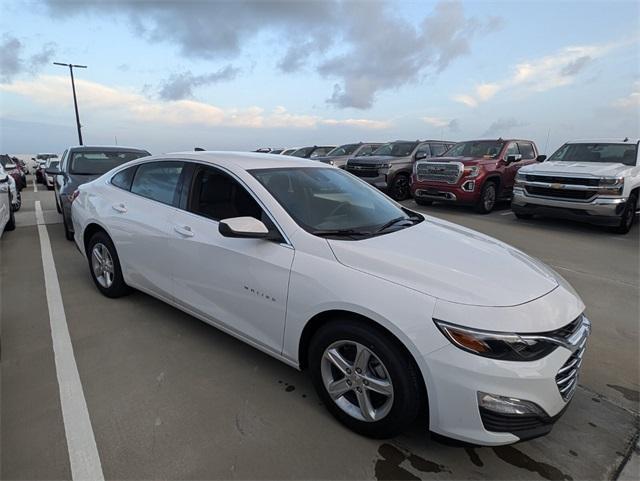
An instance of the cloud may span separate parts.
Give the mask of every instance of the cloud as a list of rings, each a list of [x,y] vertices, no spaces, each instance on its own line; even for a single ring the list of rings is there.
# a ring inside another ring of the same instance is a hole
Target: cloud
[[[193,89],[200,86],[213,84],[234,79],[241,70],[230,65],[228,65],[215,72],[199,75],[195,75],[188,71],[172,75],[161,85],[159,93],[160,98],[166,100],[178,100],[188,98],[193,96]]]
[[[56,44],[51,42],[44,45],[39,52],[30,56],[28,60],[24,58],[25,52],[25,48],[23,42],[17,38],[8,34],[4,34],[0,46],[0,82],[5,83],[12,81],[15,77],[27,72],[34,74],[45,64],[49,63],[56,51]]]
[[[487,137],[497,135],[501,136],[510,132],[520,127],[524,127],[528,125],[528,123],[519,120],[515,118],[500,118],[492,123],[482,135],[483,137]]]
[[[456,119],[452,119],[450,120],[438,117],[422,117],[422,120],[429,125],[433,126],[433,127],[442,129],[446,128],[452,132],[458,132],[460,129],[459,121]]]
[[[243,53],[244,46],[259,37],[262,41],[277,38],[275,55],[282,54],[275,66],[283,73],[297,72],[308,65],[324,77],[337,81],[327,102],[339,108],[371,108],[379,92],[395,89],[419,80],[424,74],[436,75],[458,58],[471,52],[471,39],[502,28],[502,19],[493,15],[483,19],[466,15],[460,1],[439,1],[428,15],[417,19],[406,19],[396,12],[395,6],[385,1],[302,1],[256,0],[215,2],[195,1],[154,1],[120,0],[116,2],[70,2],[66,0],[45,0],[53,16],[64,17],[81,14],[93,14],[121,16],[129,20],[135,33],[154,43],[165,42],[176,45],[183,55],[191,58],[215,60],[236,58]],[[169,88],[166,98],[186,98],[190,92],[189,82],[176,77],[174,90]]]
[[[628,96],[617,99],[613,102],[613,107],[620,109],[627,110],[634,110],[637,116],[638,109],[640,109],[640,81],[636,81],[633,86],[632,91]]]
[[[155,100],[131,89],[110,87],[102,84],[77,78],[75,82],[81,111],[90,115],[111,116],[117,118],[119,123],[136,122],[170,125],[193,125],[256,128],[283,128],[310,129],[322,126],[346,126],[367,129],[383,129],[390,126],[390,122],[359,118],[335,119],[309,115],[291,113],[284,107],[280,106],[270,111],[256,106],[226,109],[206,103],[188,99],[172,100]],[[21,95],[38,104],[58,108],[71,108],[68,77],[44,75],[35,79],[15,81],[9,84],[0,84],[0,91]]]
[[[479,84],[474,87],[473,92],[454,95],[452,99],[469,107],[476,107],[481,103],[489,100],[502,91],[509,90],[517,90],[524,93],[541,92],[572,84],[577,76],[589,67],[597,58],[602,56],[616,46],[613,44],[606,45],[593,45],[570,47],[564,48],[553,54],[536,59],[519,63],[515,65],[510,74],[505,80]]]

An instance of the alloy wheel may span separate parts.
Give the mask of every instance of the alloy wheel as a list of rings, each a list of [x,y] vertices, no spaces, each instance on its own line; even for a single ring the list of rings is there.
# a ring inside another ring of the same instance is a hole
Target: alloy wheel
[[[92,267],[95,278],[102,287],[107,289],[110,288],[113,283],[114,277],[114,264],[110,253],[107,247],[99,242],[93,246],[91,258],[92,260]]]
[[[408,179],[403,175],[399,175],[394,182],[394,195],[396,200],[403,200],[407,198],[409,193],[409,184]]]
[[[494,186],[489,186],[485,189],[482,201],[483,201],[484,207],[486,211],[490,211],[493,207],[495,203],[496,197],[496,192]]]
[[[322,380],[325,388],[335,404],[346,413],[356,419],[367,422],[374,422],[383,419],[390,411],[393,405],[394,393],[393,384],[388,371],[380,359],[369,349],[363,345],[353,341],[341,340],[333,343],[326,348],[322,356],[321,367]]]

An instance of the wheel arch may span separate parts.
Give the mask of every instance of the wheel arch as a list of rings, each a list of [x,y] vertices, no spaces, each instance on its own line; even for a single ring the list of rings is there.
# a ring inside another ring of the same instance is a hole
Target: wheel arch
[[[85,227],[83,233],[83,245],[85,252],[86,256],[89,241],[94,234],[98,232],[103,232],[111,238],[110,234],[105,227],[94,221],[90,221]]]

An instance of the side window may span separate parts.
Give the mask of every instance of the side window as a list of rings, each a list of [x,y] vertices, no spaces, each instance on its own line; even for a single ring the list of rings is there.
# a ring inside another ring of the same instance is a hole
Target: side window
[[[416,155],[420,153],[425,153],[427,157],[430,157],[432,155],[431,152],[429,145],[430,144],[420,144],[416,152]]]
[[[264,215],[262,209],[242,185],[225,173],[210,167],[203,167],[196,171],[193,179],[191,193],[188,205],[189,211],[217,221],[229,218],[246,216],[253,217],[264,222],[269,227],[268,217]]]
[[[515,142],[511,142],[506,149],[504,154],[505,160],[508,155],[516,155],[520,153],[517,145]]]
[[[446,151],[446,147],[445,144],[431,144],[430,147],[431,147],[431,151],[433,156],[440,156]]]
[[[358,156],[364,156],[369,155],[380,146],[374,145],[367,145],[363,147],[362,147],[360,151],[355,155]]]
[[[111,184],[122,189],[129,191],[131,188],[134,176],[135,176],[137,165],[123,170],[114,175],[111,179]]]
[[[60,170],[62,172],[66,171],[67,161],[67,156],[68,150],[65,150],[61,157]]]
[[[535,152],[532,144],[528,142],[518,142],[518,146],[521,154],[522,154],[522,160],[530,160],[535,158]]]
[[[178,188],[179,182],[184,165],[184,162],[168,161],[161,162],[152,162],[139,165],[134,177],[131,187],[131,192],[150,199],[169,205],[178,206]]]

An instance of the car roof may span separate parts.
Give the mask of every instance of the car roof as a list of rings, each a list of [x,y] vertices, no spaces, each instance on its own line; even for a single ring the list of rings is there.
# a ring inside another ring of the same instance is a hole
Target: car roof
[[[120,146],[98,145],[84,145],[82,146],[78,145],[69,147],[68,150],[72,150],[76,152],[80,151],[92,151],[98,149],[104,151],[116,152],[121,151],[126,151],[149,152],[145,149],[134,147]]]
[[[188,160],[194,160],[222,166],[235,166],[245,170],[268,168],[290,168],[301,167],[324,168],[334,168],[325,164],[308,159],[286,156],[276,156],[266,153],[226,151],[204,151],[198,152],[188,151],[163,154],[152,157],[160,159],[173,159],[178,158]]]
[[[572,140],[567,142],[568,144],[583,143],[606,143],[626,145],[633,145],[639,143],[640,139],[636,138],[620,138],[597,138],[595,139],[584,139]]]

